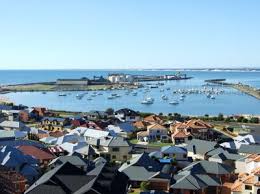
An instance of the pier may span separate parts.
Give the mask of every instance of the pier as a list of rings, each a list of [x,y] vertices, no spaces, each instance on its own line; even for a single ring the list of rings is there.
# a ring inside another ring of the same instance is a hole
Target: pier
[[[260,89],[244,84],[240,83],[234,84],[236,83],[230,83],[226,82],[226,79],[214,79],[210,80],[205,80],[205,82],[209,83],[222,85],[224,86],[231,87],[241,92],[254,97],[258,99],[259,101],[260,99]]]

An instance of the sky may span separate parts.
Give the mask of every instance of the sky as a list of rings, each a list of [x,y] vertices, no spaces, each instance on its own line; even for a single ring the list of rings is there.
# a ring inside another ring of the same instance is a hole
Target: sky
[[[255,67],[260,68],[260,0],[146,0],[45,0],[0,0],[0,69],[107,69],[146,68],[197,68],[220,67],[228,68],[243,67]]]

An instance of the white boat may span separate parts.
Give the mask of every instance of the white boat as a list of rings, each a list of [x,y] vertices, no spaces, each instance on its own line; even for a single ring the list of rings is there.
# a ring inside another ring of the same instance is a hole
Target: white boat
[[[89,100],[89,101],[93,99],[89,97],[89,98],[86,99]]]
[[[168,103],[174,105],[175,105],[179,104],[179,102],[175,100],[172,101]]]
[[[65,93],[60,93],[59,96],[67,96],[67,94]]]
[[[168,100],[168,97],[166,95],[162,95],[161,98],[164,100]]]
[[[46,94],[45,90],[44,92],[43,90],[42,94]]]
[[[145,98],[142,102],[141,100],[141,104],[153,104],[154,103],[154,99],[150,97]]]
[[[137,92],[133,92],[132,94],[133,96],[137,96]]]
[[[78,99],[82,99],[84,96],[84,94],[77,94],[76,97]]]
[[[184,98],[182,97],[180,97],[180,101],[184,101]]]
[[[183,93],[181,96],[182,98],[186,97]]]
[[[215,99],[215,96],[211,95],[210,98],[211,99]]]

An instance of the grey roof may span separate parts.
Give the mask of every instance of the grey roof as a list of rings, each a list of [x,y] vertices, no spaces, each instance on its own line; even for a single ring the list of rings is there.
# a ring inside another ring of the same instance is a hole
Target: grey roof
[[[122,137],[116,137],[108,136],[103,138],[97,139],[91,139],[87,140],[87,143],[90,145],[95,145],[95,146],[99,144],[100,145],[106,147],[129,147],[130,145],[128,141]]]
[[[211,157],[211,158],[222,159],[223,161],[228,160],[233,160],[235,161],[240,159],[244,157],[238,154],[228,153],[230,152],[224,151],[224,152],[216,154],[212,156]]]
[[[49,163],[49,165],[56,164],[58,165],[63,164],[67,162],[68,162],[76,166],[87,166],[87,161],[85,161],[81,158],[77,156],[61,156],[57,158],[56,158]]]
[[[119,171],[124,173],[128,176],[130,180],[135,181],[146,181],[153,176],[161,172],[161,168],[160,164],[155,161],[149,157],[150,156],[146,153],[143,153],[138,156],[133,158],[129,161],[124,163],[119,169]]]
[[[260,153],[260,145],[253,144],[249,145],[242,144],[240,148],[239,150],[238,148],[238,152],[241,153],[253,154],[257,154]]]
[[[70,191],[69,193],[74,193],[94,178],[94,176],[85,175],[87,174],[82,170],[80,169],[68,162],[66,162],[62,164],[49,171],[40,177],[25,193],[31,193],[29,194],[36,193],[45,193],[54,189],[58,191],[58,193],[68,193],[68,191]],[[49,183],[53,183],[50,185],[54,185],[57,187],[52,188],[49,187]],[[44,187],[41,185],[45,185]],[[49,192],[52,193],[54,192]]]
[[[19,121],[8,121],[6,120],[0,123],[1,128],[2,127],[15,128],[21,128],[25,127],[24,123],[23,123]]]
[[[187,150],[184,148],[176,146],[165,146],[161,147],[161,152],[165,154],[170,154],[179,153],[183,153],[183,154],[187,153]]]
[[[217,144],[216,142],[212,142],[203,140],[196,139],[192,139],[188,144],[187,147],[186,147],[189,152],[193,152],[193,147],[195,147],[196,151],[197,154],[201,154],[204,155],[208,152],[214,149]]]
[[[117,114],[124,114],[126,116],[139,116],[139,114],[135,111],[128,108],[122,108],[124,109],[120,109],[114,112]]]
[[[188,171],[192,173],[193,174],[214,174],[216,175],[231,174],[229,173],[233,172],[234,168],[228,165],[216,162],[213,162],[204,160],[202,161],[194,162],[185,168],[179,173],[187,173],[183,171]]]
[[[57,120],[55,121],[61,122],[65,121],[65,118],[55,117],[45,117],[40,120],[42,121],[47,120],[52,121]]]
[[[181,189],[194,190],[198,190],[209,187],[210,186],[220,186],[220,181],[219,179],[215,177],[211,177],[207,175],[203,175],[187,174],[185,175],[178,175],[174,176],[174,178],[176,181],[172,186],[171,184],[171,188],[176,189]]]

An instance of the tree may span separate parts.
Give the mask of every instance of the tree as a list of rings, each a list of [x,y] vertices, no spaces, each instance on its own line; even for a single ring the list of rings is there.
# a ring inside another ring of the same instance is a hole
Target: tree
[[[224,117],[222,113],[219,113],[217,121],[218,120],[219,121],[223,121],[224,119]]]
[[[230,117],[226,117],[228,118],[225,118],[225,122],[230,122],[231,121]]]
[[[242,122],[242,121],[244,118],[245,117],[241,116],[237,118],[237,122]]]
[[[163,113],[161,112],[160,111],[159,116],[163,116]]]
[[[114,113],[114,109],[112,108],[108,108],[108,110],[107,108],[105,112],[109,115],[113,115]]]
[[[142,191],[148,191],[150,186],[150,183],[146,181],[143,181],[142,183],[141,181],[140,188]]]
[[[243,118],[242,122],[244,123],[248,123],[248,119],[244,118]]]
[[[252,117],[250,120],[251,123],[259,123],[259,118],[257,117]]]

